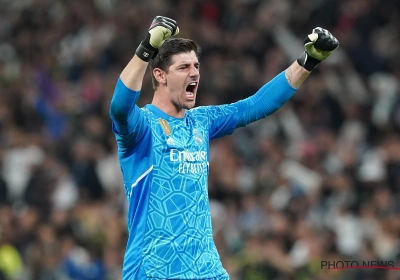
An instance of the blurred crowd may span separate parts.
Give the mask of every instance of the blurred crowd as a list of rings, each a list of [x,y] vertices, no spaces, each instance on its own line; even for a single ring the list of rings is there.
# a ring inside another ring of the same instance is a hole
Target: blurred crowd
[[[97,280],[120,279],[126,239],[126,203],[108,111],[115,84],[119,74],[133,55],[154,16],[163,15],[176,19],[180,27],[180,36],[193,39],[202,46],[200,87],[196,105],[225,104],[247,97],[293,62],[303,50],[303,38],[319,25],[332,32],[340,42],[340,48],[314,71],[290,101],[276,113],[211,144],[209,192],[215,239],[223,263],[233,280],[274,280],[337,279],[392,280],[400,278],[400,271],[380,269],[328,270],[320,266],[322,261],[391,261],[400,268],[400,2],[399,0],[135,0],[0,0],[0,280]],[[147,72],[139,103],[140,107],[152,101],[151,75]]]

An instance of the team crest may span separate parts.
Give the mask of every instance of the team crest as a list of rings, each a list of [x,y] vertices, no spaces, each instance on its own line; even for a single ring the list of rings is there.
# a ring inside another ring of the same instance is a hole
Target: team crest
[[[171,133],[172,132],[169,124],[166,120],[159,118],[159,121],[163,130],[164,134],[167,136],[169,136]]]
[[[193,131],[194,139],[196,143],[201,144],[204,142],[203,136],[201,135],[197,129],[194,129]]]
[[[173,138],[169,137],[167,139],[167,144],[170,145],[175,145],[175,140]]]

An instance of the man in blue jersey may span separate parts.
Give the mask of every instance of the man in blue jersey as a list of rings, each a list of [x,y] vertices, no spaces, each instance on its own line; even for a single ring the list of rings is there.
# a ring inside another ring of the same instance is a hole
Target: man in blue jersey
[[[124,260],[123,279],[230,279],[222,265],[213,240],[208,194],[208,184],[209,140],[232,134],[235,129],[268,116],[281,107],[295,92],[318,63],[327,58],[339,45],[338,41],[327,31],[321,28],[315,28],[305,41],[305,50],[294,63],[261,88],[253,96],[232,104],[217,106],[205,106],[194,108],[200,77],[198,56],[200,52],[199,47],[191,40],[171,37],[180,32],[175,20],[158,16],[153,21],[146,36],[137,49],[134,56],[122,72],[117,82],[110,108],[110,114],[117,143],[126,196],[129,204],[128,217],[129,236]],[[140,109],[136,104],[142,85],[144,74],[150,62],[154,93],[153,102]]]

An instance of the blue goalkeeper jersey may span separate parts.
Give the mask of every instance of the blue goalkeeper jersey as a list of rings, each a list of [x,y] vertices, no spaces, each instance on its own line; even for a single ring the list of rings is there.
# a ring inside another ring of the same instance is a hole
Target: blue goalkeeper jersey
[[[208,195],[209,151],[209,140],[231,134],[235,128],[244,126],[270,114],[282,106],[293,94],[296,90],[289,85],[282,72],[251,97],[232,104],[216,106],[205,106],[187,110],[183,118],[171,117],[152,104],[141,108],[135,104],[140,93],[129,89],[118,79],[110,109],[110,114],[118,146],[119,158],[124,182],[126,197],[129,203],[128,214],[128,226],[129,236],[124,259],[123,280],[155,278],[153,279],[230,279],[222,265],[213,240],[211,219]]]

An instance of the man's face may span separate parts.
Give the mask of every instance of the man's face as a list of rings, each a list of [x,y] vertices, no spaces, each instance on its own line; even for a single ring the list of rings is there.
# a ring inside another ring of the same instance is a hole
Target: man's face
[[[182,109],[190,109],[194,107],[200,76],[199,69],[200,63],[199,65],[198,59],[194,51],[189,52],[191,53],[184,53],[173,55],[171,61],[172,63],[169,68],[166,74],[166,78],[167,86],[169,91],[168,93],[171,101],[177,109],[178,111]]]

